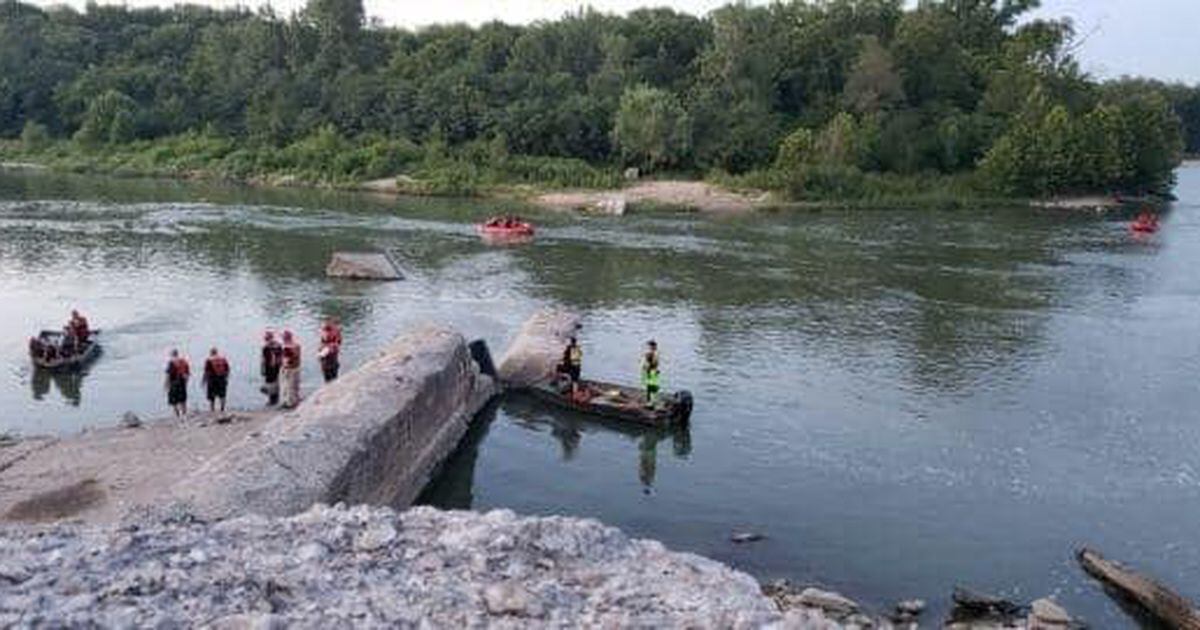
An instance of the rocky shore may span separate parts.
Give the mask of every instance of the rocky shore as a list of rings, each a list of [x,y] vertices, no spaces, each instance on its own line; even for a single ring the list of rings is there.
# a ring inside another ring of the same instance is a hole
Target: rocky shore
[[[482,514],[417,508],[399,514],[387,508],[317,506],[288,518],[243,517],[207,524],[182,515],[170,522],[113,527],[59,525],[35,531],[11,528],[0,530],[0,626],[171,627],[205,625],[221,628],[425,626],[429,627],[703,627],[748,628],[782,624],[792,628],[839,628],[815,609],[781,613],[751,577],[699,556],[669,552],[660,543],[629,539],[619,531],[593,521],[568,518],[522,518],[504,510]]]

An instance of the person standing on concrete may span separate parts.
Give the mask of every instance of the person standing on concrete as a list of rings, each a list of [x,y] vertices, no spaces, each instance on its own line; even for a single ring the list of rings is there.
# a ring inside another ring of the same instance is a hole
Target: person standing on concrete
[[[291,331],[283,331],[282,366],[280,377],[281,405],[285,408],[290,409],[294,408],[299,404],[300,398],[301,367],[301,348]]]
[[[203,378],[203,383],[206,387],[207,398],[210,404],[210,411],[215,412],[219,400],[220,411],[224,412],[225,408],[230,367],[228,361],[220,355],[217,348],[213,347],[210,351],[210,355],[205,362]]]
[[[325,382],[331,382],[337,378],[340,370],[340,348],[342,341],[341,331],[335,319],[331,318],[326,320],[321,329],[320,338],[321,346],[318,352],[318,356]]]
[[[261,354],[261,373],[264,379],[264,386],[260,389],[268,398],[268,406],[273,406],[279,403],[280,393],[279,380],[283,359],[283,348],[275,338],[274,332],[268,330],[264,334],[264,343]]]
[[[184,418],[187,414],[187,387],[190,376],[190,366],[187,360],[181,356],[177,349],[171,349],[170,358],[166,368],[165,388],[167,392],[168,402],[177,418]]]

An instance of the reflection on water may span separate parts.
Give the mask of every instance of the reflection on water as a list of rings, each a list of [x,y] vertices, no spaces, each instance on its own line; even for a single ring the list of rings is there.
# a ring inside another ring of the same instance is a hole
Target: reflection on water
[[[65,402],[74,407],[79,407],[82,402],[83,384],[87,375],[86,369],[74,369],[52,370],[40,368],[31,368],[30,384],[34,401],[43,401],[49,393],[52,384]]]
[[[470,509],[475,506],[473,489],[480,449],[491,429],[498,410],[502,408],[507,419],[522,430],[537,435],[547,435],[558,444],[561,461],[571,462],[584,446],[588,433],[623,437],[629,446],[626,469],[633,469],[644,494],[650,494],[654,490],[660,443],[670,440],[670,454],[677,459],[688,459],[691,454],[691,431],[687,425],[668,428],[652,427],[592,416],[569,410],[548,408],[534,398],[523,394],[506,395],[502,403],[494,403],[482,412],[456,451],[445,463],[437,478],[423,493],[417,503],[437,506],[446,509]]]
[[[1200,343],[1200,169],[1183,170],[1175,210],[1150,240],[1130,236],[1125,216],[1018,210],[795,213],[712,218],[679,214],[637,214],[617,219],[518,210],[540,224],[537,240],[523,247],[493,247],[479,240],[471,224],[504,208],[489,201],[395,200],[323,191],[273,191],[206,185],[34,175],[0,176],[0,331],[0,432],[51,433],[115,422],[126,409],[147,416],[165,413],[161,370],[167,349],[178,346],[195,359],[215,344],[231,359],[230,405],[259,407],[257,352],[262,328],[292,328],[312,351],[321,318],[336,314],[345,324],[344,364],[350,369],[398,334],[426,321],[446,323],[501,350],[526,316],[546,305],[562,305],[583,312],[588,378],[636,383],[640,345],[651,336],[662,346],[665,388],[691,390],[697,399],[689,433],[636,431],[510,397],[483,417],[423,500],[440,506],[596,517],[631,533],[718,558],[762,577],[819,582],[881,608],[913,596],[929,599],[936,617],[955,583],[1023,598],[1051,593],[1102,628],[1121,625],[1123,617],[1072,565],[1069,552],[1082,540],[1129,559],[1200,599],[1200,435],[1196,348]],[[105,356],[88,368],[86,385],[30,372],[25,337],[77,305],[105,332]],[[409,273],[405,281],[382,285],[335,281],[322,275],[329,254],[338,248],[392,251]],[[733,547],[727,539],[734,529],[766,534],[757,545]],[[306,386],[320,382],[315,360],[306,362]]]

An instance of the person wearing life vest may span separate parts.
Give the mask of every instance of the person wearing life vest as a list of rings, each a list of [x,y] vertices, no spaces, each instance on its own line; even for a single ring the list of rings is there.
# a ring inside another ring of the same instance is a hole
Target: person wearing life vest
[[[562,371],[568,377],[573,395],[577,394],[579,389],[583,356],[583,352],[581,347],[575,337],[571,337],[568,344],[564,349],[562,361]]]
[[[88,321],[78,310],[72,310],[68,326],[69,326],[74,336],[79,347],[86,345],[89,342],[91,333]]]
[[[227,359],[220,354],[217,348],[213,346],[204,366],[203,383],[206,388],[207,398],[210,404],[210,411],[216,412],[218,400],[220,411],[225,412],[225,407],[230,367]]]
[[[328,318],[322,327],[320,338],[321,346],[318,352],[318,357],[325,382],[331,382],[337,378],[340,370],[340,348],[342,341],[341,329],[336,319]]]
[[[297,341],[291,331],[283,331],[282,366],[280,374],[280,383],[281,405],[287,409],[295,408],[300,401],[301,365],[302,361],[301,346]]]
[[[73,357],[79,349],[79,345],[73,329],[70,325],[63,327],[63,333],[61,343],[61,352],[63,357]]]
[[[170,357],[165,371],[166,375],[165,384],[169,403],[176,417],[182,418],[187,416],[187,387],[190,376],[190,366],[187,360],[181,356],[177,348],[170,351]]]
[[[641,380],[646,393],[647,406],[653,407],[660,387],[660,363],[657,344],[653,339],[647,342],[647,349],[642,358],[641,367]]]
[[[260,372],[264,380],[264,385],[259,390],[268,397],[268,406],[278,405],[280,394],[279,379],[283,360],[282,355],[283,349],[272,331],[264,331],[264,341],[261,351],[261,362]]]

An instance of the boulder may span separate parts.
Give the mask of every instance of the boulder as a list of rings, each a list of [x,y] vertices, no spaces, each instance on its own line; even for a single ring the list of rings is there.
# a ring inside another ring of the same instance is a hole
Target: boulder
[[[121,417],[121,426],[125,428],[138,428],[144,424],[137,414],[130,411],[128,411]]]
[[[815,588],[806,588],[800,594],[798,600],[800,605],[821,610],[834,615],[849,615],[858,611],[858,604],[852,600],[834,592],[826,591]]]
[[[525,322],[515,339],[501,359],[498,372],[501,383],[514,388],[526,388],[552,379],[570,337],[577,334],[581,327],[580,317],[574,313],[562,310],[545,310],[537,313]]]
[[[326,275],[330,277],[357,280],[374,280],[389,281],[402,279],[402,275],[396,266],[386,254],[363,252],[356,253],[348,252],[335,252],[326,270]]]
[[[1043,598],[1032,602],[1027,624],[1030,630],[1052,630],[1070,628],[1072,620],[1066,610],[1054,601],[1048,598]]]
[[[203,464],[170,490],[167,506],[183,506],[198,518],[224,518],[244,513],[283,516],[303,511],[315,503],[384,504],[402,507],[411,505],[434,471],[455,448],[476,414],[497,391],[494,380],[480,372],[460,334],[439,326],[427,326],[400,338],[374,359],[318,390],[293,411],[273,418],[262,429]],[[373,541],[384,541],[387,537],[383,531]]]

